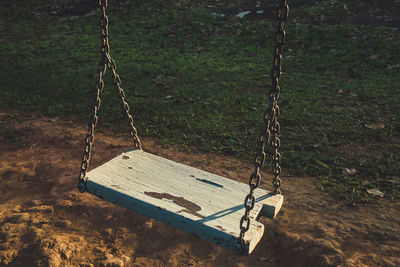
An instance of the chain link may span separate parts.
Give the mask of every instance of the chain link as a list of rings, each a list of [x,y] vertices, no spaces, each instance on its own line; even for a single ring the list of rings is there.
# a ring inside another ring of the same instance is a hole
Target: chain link
[[[117,90],[119,94],[122,107],[128,120],[128,123],[131,129],[130,134],[132,138],[134,144],[136,148],[137,149],[141,150],[142,148],[140,139],[139,139],[137,130],[134,125],[133,117],[130,114],[130,109],[128,104],[125,99],[125,95],[126,96],[124,91],[121,87],[121,80],[119,76],[116,72],[116,65],[114,60],[110,57],[109,56],[108,62],[108,66],[110,69],[112,73],[113,80],[117,88]]]
[[[279,81],[281,73],[281,64],[283,51],[286,38],[286,33],[284,29],[284,24],[288,16],[289,8],[287,0],[281,0],[277,13],[278,28],[275,37],[275,43],[273,53],[273,63],[270,74],[272,85],[268,93],[269,99],[269,105],[264,113],[264,121],[265,127],[262,131],[259,137],[259,147],[254,160],[255,170],[251,175],[249,181],[250,192],[245,198],[244,203],[245,213],[240,221],[240,230],[239,241],[243,250],[245,247],[244,237],[250,226],[250,213],[256,202],[254,194],[260,183],[261,177],[260,171],[266,159],[265,147],[271,142],[272,150],[272,157],[273,173],[274,177],[272,181],[275,194],[281,194],[281,181],[280,177],[281,171],[280,162],[281,156],[279,152],[280,144],[280,126],[278,119],[280,112],[278,101],[280,94],[280,88]]]
[[[88,132],[85,139],[85,149],[82,158],[80,171],[78,188],[80,192],[85,191],[87,178],[86,179],[87,169],[88,169],[91,155],[91,151],[94,140],[95,127],[96,127],[98,121],[97,112],[99,111],[101,104],[101,100],[100,96],[104,89],[104,76],[108,67],[112,73],[112,77],[117,89],[126,118],[127,117],[129,125],[131,129],[130,134],[132,137],[134,145],[137,149],[142,149],[141,143],[137,133],[137,130],[134,126],[133,118],[130,114],[129,110],[129,106],[125,99],[125,93],[121,86],[121,80],[119,76],[116,72],[116,66],[115,62],[110,55],[110,48],[108,34],[108,28],[109,20],[106,11],[108,4],[107,0],[99,0],[99,4],[102,14],[100,18],[101,38],[102,45],[101,48],[101,59],[98,65],[97,75],[97,79],[95,87],[96,94],[95,95],[92,107],[92,112],[88,124]]]

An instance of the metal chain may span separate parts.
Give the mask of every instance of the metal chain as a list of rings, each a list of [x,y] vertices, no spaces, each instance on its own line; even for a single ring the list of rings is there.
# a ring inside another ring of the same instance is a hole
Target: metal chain
[[[271,79],[272,85],[270,95],[270,106],[272,106],[271,112],[269,117],[271,118],[271,127],[272,135],[273,139],[271,143],[273,151],[272,162],[273,160],[273,172],[274,178],[273,177],[274,194],[281,194],[281,181],[280,177],[281,171],[280,163],[281,155],[279,152],[280,144],[280,125],[278,121],[278,118],[280,114],[280,109],[277,102],[280,96],[280,85],[281,65],[283,54],[284,47],[286,40],[286,33],[284,29],[284,24],[288,16],[289,12],[289,7],[286,0],[282,0],[279,8],[277,13],[278,27],[276,34],[274,53],[273,65],[271,71]]]
[[[280,142],[280,125],[278,121],[278,117],[280,112],[278,104],[278,100],[280,95],[280,87],[279,82],[281,71],[281,64],[284,45],[286,37],[286,33],[284,29],[284,23],[288,17],[289,7],[286,0],[281,0],[277,13],[278,28],[276,33],[275,42],[273,53],[273,65],[271,71],[271,77],[272,85],[269,91],[269,105],[264,113],[264,119],[265,127],[262,131],[259,137],[259,144],[258,151],[254,160],[255,170],[251,175],[249,181],[250,192],[245,198],[244,202],[245,212],[240,221],[240,230],[239,241],[243,250],[245,245],[244,239],[245,233],[249,230],[250,224],[250,213],[256,202],[254,194],[260,183],[261,179],[260,171],[266,159],[266,154],[265,149],[267,144],[271,141],[272,150],[273,177],[274,194],[282,194],[280,189],[281,183],[280,175],[281,173],[280,160],[281,156],[279,152]]]
[[[122,107],[128,120],[128,123],[131,129],[130,134],[133,140],[134,145],[137,149],[142,150],[142,147],[140,139],[139,139],[137,130],[134,125],[133,117],[130,114],[129,109],[130,111],[129,106],[125,99],[125,93],[123,89],[121,88],[120,83],[121,85],[121,80],[119,76],[116,72],[116,65],[114,60],[109,56],[108,59],[108,66],[112,72],[113,80],[115,84],[119,94]]]
[[[107,0],[99,0],[99,6],[102,12],[100,20],[101,36],[102,45],[101,48],[101,59],[99,63],[97,72],[98,76],[95,87],[96,94],[93,102],[92,111],[88,124],[88,132],[85,141],[85,149],[82,158],[80,171],[78,188],[80,192],[85,191],[87,178],[86,179],[87,169],[88,169],[91,155],[91,151],[94,140],[95,127],[96,127],[98,121],[97,112],[99,111],[101,104],[100,96],[104,88],[104,82],[103,78],[108,67],[111,71],[113,80],[117,88],[124,111],[131,129],[130,133],[133,139],[134,144],[137,149],[142,149],[141,143],[133,123],[133,119],[129,112],[129,106],[125,99],[125,92],[120,86],[121,80],[116,71],[116,66],[115,62],[110,55],[110,48],[108,36],[108,26],[109,20],[106,11],[108,4]]]

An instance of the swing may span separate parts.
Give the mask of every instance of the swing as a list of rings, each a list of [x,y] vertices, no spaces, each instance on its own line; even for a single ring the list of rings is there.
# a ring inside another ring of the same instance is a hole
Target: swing
[[[289,8],[286,0],[282,0],[278,10],[278,27],[275,43],[273,65],[271,73],[272,84],[269,94],[269,105],[264,114],[265,127],[259,136],[259,150],[254,160],[255,170],[250,177],[248,185],[169,160],[143,151],[123,90],[120,86],[121,81],[116,71],[116,65],[110,54],[110,47],[108,41],[108,18],[106,14],[107,0],[100,0],[99,3],[102,13],[100,21],[102,41],[101,59],[98,65],[96,91],[82,158],[78,188],[81,193],[86,191],[103,199],[160,221],[209,241],[244,254],[250,254],[262,238],[265,226],[257,220],[262,216],[274,219],[283,204],[283,197],[280,190],[281,181],[279,177],[281,173],[279,148],[280,144],[279,135],[280,128],[278,123],[279,107],[277,103],[280,91],[279,82],[283,49],[285,39],[284,22],[288,15]],[[104,88],[103,78],[108,67],[112,73],[113,80],[116,85],[125,115],[128,119],[135,148],[121,154],[102,165],[88,172],[88,169],[97,121],[97,114],[101,103],[100,96]],[[270,192],[262,189],[257,189],[261,179],[260,170],[266,158],[265,148],[268,143],[272,145],[273,181],[274,191]],[[241,200],[245,194],[244,204]]]

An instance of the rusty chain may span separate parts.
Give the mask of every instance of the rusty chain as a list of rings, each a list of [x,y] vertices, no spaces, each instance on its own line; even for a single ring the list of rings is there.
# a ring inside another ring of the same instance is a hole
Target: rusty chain
[[[255,170],[251,175],[249,181],[250,192],[245,198],[244,202],[245,212],[240,221],[240,230],[239,241],[243,250],[245,245],[244,237],[250,226],[250,212],[254,207],[256,200],[254,194],[260,183],[261,179],[260,171],[266,159],[266,154],[265,149],[268,143],[271,142],[272,150],[273,180],[274,194],[282,194],[280,189],[281,183],[280,175],[281,173],[280,160],[281,156],[279,152],[280,144],[280,125],[278,121],[278,117],[280,112],[278,104],[278,100],[280,95],[280,88],[279,81],[281,73],[281,64],[286,35],[284,28],[284,24],[288,16],[289,8],[287,0],[281,0],[277,13],[278,28],[276,32],[274,49],[273,52],[273,64],[270,75],[272,84],[268,94],[269,98],[269,105],[264,113],[264,119],[265,127],[262,131],[259,137],[259,147],[254,160]]]
[[[85,149],[82,158],[80,171],[78,188],[81,193],[86,190],[86,176],[89,165],[94,138],[95,128],[98,121],[97,112],[99,111],[101,104],[100,96],[104,88],[104,82],[103,78],[106,72],[107,68],[111,69],[113,81],[115,84],[120,97],[121,103],[131,129],[130,134],[132,137],[134,145],[137,149],[142,149],[141,143],[133,123],[133,118],[130,114],[129,110],[129,106],[125,99],[125,93],[121,86],[121,80],[119,76],[116,72],[116,66],[115,62],[110,55],[110,48],[108,34],[108,28],[109,20],[106,11],[108,4],[107,0],[99,0],[99,4],[102,14],[100,18],[101,38],[102,43],[101,50],[101,57],[97,71],[97,80],[95,86],[96,94],[92,106],[92,113],[89,119],[88,126],[88,132],[85,139]]]

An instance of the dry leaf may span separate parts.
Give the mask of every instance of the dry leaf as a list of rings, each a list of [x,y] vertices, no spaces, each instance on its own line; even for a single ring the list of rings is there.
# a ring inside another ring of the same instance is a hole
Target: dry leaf
[[[391,183],[395,185],[400,185],[400,177],[394,176],[392,178],[385,181],[386,182]]]
[[[385,125],[382,123],[376,123],[374,124],[366,124],[365,127],[369,129],[384,129]]]
[[[373,54],[368,57],[373,60],[379,57],[379,55]]]
[[[343,173],[349,175],[353,175],[357,173],[357,170],[353,168],[352,169],[346,168],[343,170]]]
[[[382,197],[384,196],[384,193],[380,191],[376,188],[372,189],[367,189],[367,192],[371,195]]]

